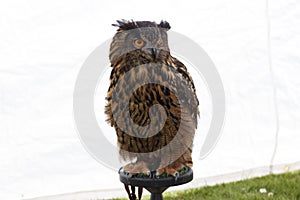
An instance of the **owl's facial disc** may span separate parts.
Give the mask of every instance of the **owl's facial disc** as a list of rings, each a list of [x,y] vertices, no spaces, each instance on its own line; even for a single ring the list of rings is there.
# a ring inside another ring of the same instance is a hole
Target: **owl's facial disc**
[[[150,55],[155,60],[156,60],[160,51],[160,48],[163,42],[161,38],[157,39],[159,40],[157,41],[152,42],[148,40],[147,39],[144,35],[143,39],[141,38],[135,38],[133,41],[133,46],[134,44],[135,48],[140,49],[144,52]]]
[[[155,28],[151,27],[152,28],[145,29],[144,28],[142,32],[140,32],[139,37],[144,41],[143,43],[143,47],[140,47],[141,50],[149,55],[155,60],[158,58],[161,51],[161,50],[168,51],[169,51],[167,41],[167,33],[159,28]]]

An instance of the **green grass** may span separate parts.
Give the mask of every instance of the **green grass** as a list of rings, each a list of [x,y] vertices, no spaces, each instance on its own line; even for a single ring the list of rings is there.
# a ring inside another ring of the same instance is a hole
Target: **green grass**
[[[283,200],[300,200],[300,171],[295,171],[297,172],[293,172],[277,175],[272,175],[256,178],[235,182],[230,183],[204,187],[182,191],[170,192],[164,192],[164,200],[226,200],[262,200],[266,199]],[[260,193],[260,189],[265,188],[267,192],[265,193]],[[142,199],[149,199],[149,196],[146,196]]]

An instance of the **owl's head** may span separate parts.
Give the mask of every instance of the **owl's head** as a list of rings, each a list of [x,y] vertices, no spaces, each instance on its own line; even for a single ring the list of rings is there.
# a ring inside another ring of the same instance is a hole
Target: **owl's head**
[[[116,59],[120,58],[125,55],[129,55],[133,58],[140,59],[140,58],[145,59],[149,61],[156,61],[164,55],[169,52],[168,42],[167,35],[167,31],[171,28],[168,22],[162,21],[158,24],[154,22],[146,21],[134,21],[118,20],[117,23],[112,25],[118,27],[117,33],[115,35],[111,44],[109,57],[111,62],[115,61]]]

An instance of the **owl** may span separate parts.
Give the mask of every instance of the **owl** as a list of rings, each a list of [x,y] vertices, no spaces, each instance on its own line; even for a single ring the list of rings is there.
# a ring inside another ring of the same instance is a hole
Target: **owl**
[[[154,174],[156,178],[163,174],[168,174],[175,177],[179,176],[179,171],[186,166],[192,167],[192,146],[199,115],[199,104],[194,83],[185,65],[177,59],[171,55],[168,43],[168,37],[167,32],[171,28],[168,22],[164,21],[157,23],[149,21],[133,21],[119,20],[113,26],[118,27],[117,31],[112,40],[110,47],[109,57],[112,69],[110,76],[110,85],[107,92],[105,112],[109,124],[115,129],[120,157],[124,160],[130,162],[122,169],[132,175],[143,173],[147,175]]]

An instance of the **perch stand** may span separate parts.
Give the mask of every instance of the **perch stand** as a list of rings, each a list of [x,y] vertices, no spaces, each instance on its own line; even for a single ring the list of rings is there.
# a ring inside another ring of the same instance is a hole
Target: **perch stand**
[[[190,182],[193,178],[193,172],[191,168],[187,167],[186,166],[187,170],[182,174],[181,174],[177,177],[170,176],[162,177],[157,178],[152,175],[149,177],[140,177],[134,176],[130,177],[127,173],[125,173],[120,170],[119,173],[119,177],[121,182],[128,185],[136,187],[142,187],[148,190],[151,194],[150,200],[160,200],[164,199],[162,194],[167,188],[184,184]]]

